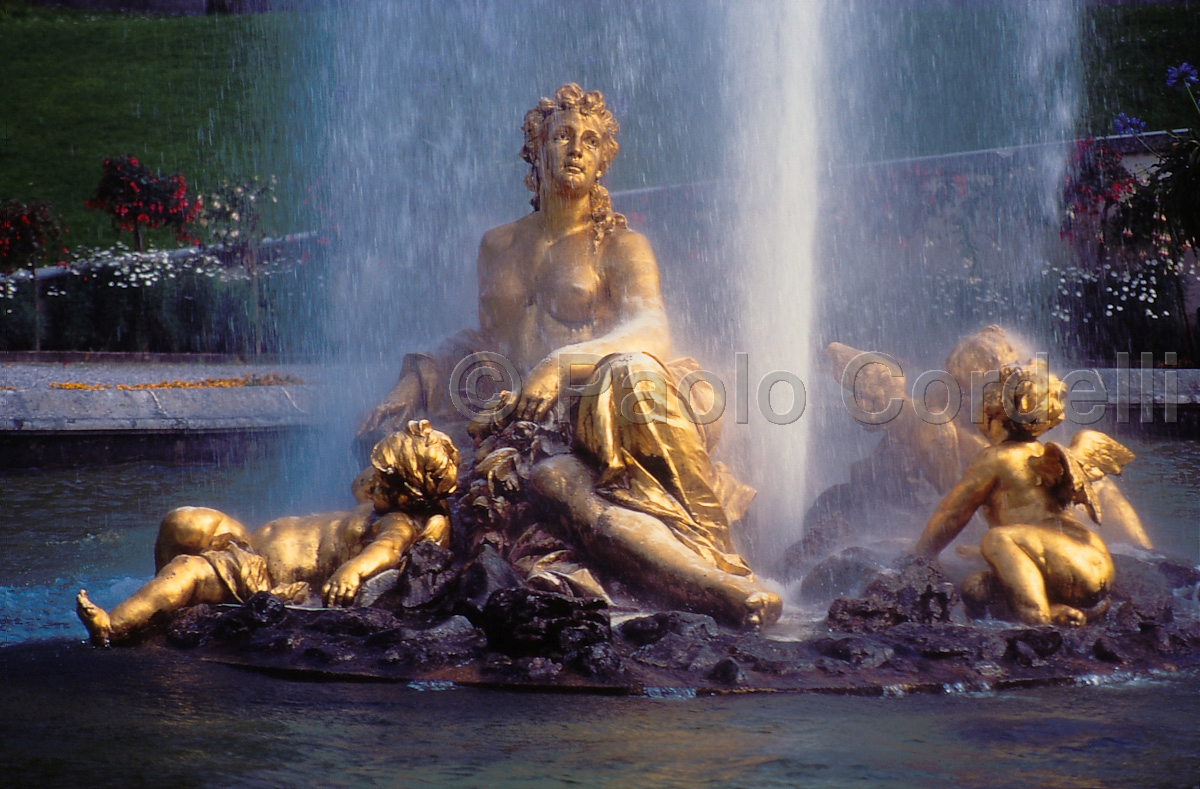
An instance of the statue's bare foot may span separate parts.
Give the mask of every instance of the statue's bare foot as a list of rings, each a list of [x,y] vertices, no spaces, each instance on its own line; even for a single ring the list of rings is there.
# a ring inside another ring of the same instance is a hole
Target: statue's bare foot
[[[111,635],[111,622],[108,613],[90,601],[85,590],[81,590],[76,597],[76,612],[89,634],[92,643],[97,646],[109,646]]]
[[[1105,615],[1110,607],[1111,603],[1111,597],[1105,596],[1098,602],[1090,607],[1080,609],[1082,613],[1088,623],[1097,621]]]
[[[1084,612],[1076,608],[1061,604],[1051,604],[1050,609],[1051,620],[1054,624],[1064,626],[1079,627],[1086,624],[1087,618]]]
[[[782,611],[782,601],[780,597],[772,592],[764,590],[752,594],[744,600],[744,604],[747,609],[747,614],[744,620],[744,625],[748,628],[755,629],[772,624],[779,619]]]

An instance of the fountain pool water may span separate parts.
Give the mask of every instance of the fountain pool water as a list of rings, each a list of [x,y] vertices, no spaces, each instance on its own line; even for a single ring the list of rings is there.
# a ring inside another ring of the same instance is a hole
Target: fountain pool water
[[[102,653],[65,646],[53,651],[17,647],[0,650],[5,692],[0,698],[0,748],[13,786],[128,786],[132,784],[197,786],[398,785],[519,787],[596,786],[956,786],[1044,785],[1060,787],[1193,786],[1200,764],[1194,745],[1194,723],[1200,713],[1200,682],[1196,677],[1143,680],[1096,687],[1047,688],[1003,695],[957,694],[892,698],[768,695],[708,697],[617,698],[360,684],[296,683],[255,675],[222,665],[172,660],[159,653],[129,651]]]
[[[1044,688],[990,695],[945,688],[945,695],[884,698],[767,695],[698,698],[679,688],[647,698],[617,698],[393,685],[297,682],[247,672],[160,649],[92,649],[72,611],[73,591],[84,585],[104,604],[118,600],[153,572],[151,552],[157,516],[181,500],[209,502],[251,522],[307,507],[293,499],[294,470],[275,457],[236,466],[173,467],[131,464],[96,469],[31,471],[0,476],[6,519],[0,555],[0,759],[9,769],[7,785],[127,785],[131,783],[197,785],[358,785],[374,783],[522,786],[577,784],[839,786],[851,781],[883,786],[924,785],[991,786],[1030,781],[1058,786],[1129,786],[1152,774],[1161,785],[1190,786],[1200,766],[1193,742],[1200,681],[1195,675],[1111,678],[1093,687]],[[1193,492],[1200,481],[1200,449],[1192,440],[1134,444],[1141,467],[1130,467],[1129,487],[1164,547],[1196,559],[1195,530],[1200,510]]]

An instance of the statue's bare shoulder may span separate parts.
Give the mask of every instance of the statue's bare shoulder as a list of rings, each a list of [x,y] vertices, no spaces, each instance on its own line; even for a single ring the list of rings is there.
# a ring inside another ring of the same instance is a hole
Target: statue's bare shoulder
[[[616,292],[627,296],[650,297],[656,300],[661,299],[659,270],[656,259],[648,239],[638,232],[624,228],[617,228],[604,241],[602,265]]]
[[[481,240],[478,257],[478,262],[481,274],[497,262],[506,257],[506,253],[511,250],[519,238],[527,232],[523,226],[528,223],[528,216],[519,220],[494,227],[485,232]]]
[[[1007,464],[1005,460],[1006,453],[1009,448],[1001,446],[989,445],[979,451],[970,461],[959,484],[973,487],[984,486],[990,486],[1002,480]]]
[[[614,260],[648,263],[658,269],[649,240],[639,232],[626,228],[618,227],[612,231],[605,240],[605,256]]]

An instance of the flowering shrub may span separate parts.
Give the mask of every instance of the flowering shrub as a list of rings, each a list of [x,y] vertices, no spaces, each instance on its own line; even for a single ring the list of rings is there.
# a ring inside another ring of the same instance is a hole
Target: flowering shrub
[[[133,232],[135,251],[143,252],[142,228],[168,227],[174,230],[177,239],[184,241],[192,240],[187,228],[201,208],[200,201],[190,202],[187,195],[187,185],[183,175],[178,173],[162,179],[132,156],[120,156],[103,160],[101,179],[92,197],[84,204],[89,208],[106,212],[112,216],[114,230]]]
[[[26,204],[11,199],[0,202],[0,272],[11,273],[23,267],[30,267],[40,262],[49,262],[57,259],[67,251],[62,241],[66,230],[62,227],[61,218],[47,201],[36,201]]]
[[[1116,132],[1135,136],[1156,159],[1142,177],[1135,176],[1123,164],[1121,154],[1107,144],[1091,140],[1080,142],[1072,159],[1063,195],[1065,212],[1063,235],[1081,248],[1079,257],[1090,264],[1048,268],[1045,273],[1058,278],[1058,301],[1053,313],[1063,320],[1102,324],[1091,332],[1095,340],[1110,345],[1126,345],[1132,337],[1143,343],[1164,344],[1166,350],[1179,350],[1196,362],[1196,347],[1187,318],[1184,299],[1186,281],[1190,278],[1200,279],[1200,264],[1195,253],[1200,244],[1200,140],[1195,127],[1181,134],[1169,133],[1170,142],[1165,150],[1154,151],[1142,136],[1147,124],[1122,112],[1113,120]],[[1186,93],[1193,107],[1200,113],[1192,87],[1200,78],[1195,68],[1187,63],[1168,69],[1166,84]]]
[[[258,281],[260,249],[265,236],[262,224],[262,207],[264,203],[278,201],[273,192],[277,179],[273,176],[263,183],[256,175],[251,181],[231,184],[225,183],[211,195],[203,206],[200,222],[221,245],[219,255],[236,265],[239,261],[250,279],[252,304],[252,324],[256,354],[261,348],[260,286]]]
[[[48,202],[38,201],[26,204],[11,199],[0,202],[0,298],[12,299],[16,292],[15,276],[6,276],[18,272],[36,283],[35,268],[39,262],[49,262],[66,253],[63,238],[66,232],[59,216]],[[37,286],[32,287],[34,318],[34,348],[40,348],[40,307]]]
[[[225,183],[207,197],[201,199],[202,208],[199,217],[199,224],[207,228],[210,235],[215,242],[230,247],[257,247],[266,235],[262,225],[262,207],[266,202],[277,203],[277,198],[273,193],[278,181],[274,175],[262,182],[257,176],[248,182],[231,184]]]
[[[1155,196],[1163,218],[1178,248],[1191,250],[1194,254],[1200,246],[1200,137],[1194,128],[1186,134],[1176,136],[1167,150],[1160,156],[1149,185]]]
[[[1065,214],[1063,236],[1074,241],[1080,232],[1094,232],[1098,226],[1102,242],[1104,232],[1108,229],[1115,209],[1124,199],[1135,191],[1137,179],[1124,167],[1122,154],[1107,143],[1090,138],[1077,142],[1068,162],[1068,175],[1062,196]]]

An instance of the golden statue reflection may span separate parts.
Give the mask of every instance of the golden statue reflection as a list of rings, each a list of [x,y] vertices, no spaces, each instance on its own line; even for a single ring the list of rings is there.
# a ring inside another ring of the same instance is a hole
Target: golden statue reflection
[[[576,452],[543,460],[531,473],[531,486],[544,502],[567,516],[574,540],[611,572],[645,591],[735,624],[757,626],[777,619],[781,609],[780,597],[762,587],[733,547],[729,528],[753,493],[708,456],[717,438],[716,424],[698,425],[705,386],[690,386],[690,397],[680,396],[679,378],[699,366],[687,359],[669,362],[671,343],[655,257],[645,237],[627,228],[624,216],[614,212],[601,179],[616,155],[618,125],[600,93],[566,84],[525,114],[522,158],[531,165],[525,184],[534,193],[532,214],[486,232],[478,253],[479,329],[458,332],[433,353],[406,355],[398,383],[365,419],[359,433],[370,437],[418,414],[453,419],[448,396],[450,373],[465,356],[481,350],[502,354],[518,368],[523,380],[511,419],[569,426]],[[560,367],[571,360],[573,381],[604,380],[612,384],[606,396],[560,399]],[[633,420],[621,410],[621,392],[632,392],[661,418]]]
[[[215,509],[181,506],[163,518],[155,548],[156,576],[109,613],[94,604],[83,589],[77,596],[77,612],[95,645],[132,638],[157,617],[191,605],[242,602],[257,592],[267,591],[289,602],[306,602],[311,587],[320,585],[322,601],[327,607],[352,605],[364,581],[399,565],[410,547],[420,540],[430,540],[448,548],[451,534],[445,499],[456,490],[459,456],[451,440],[424,421],[410,421],[402,431],[385,436],[373,449],[370,467],[356,478],[351,489],[360,504],[354,510],[275,519],[250,532],[236,520]]]

